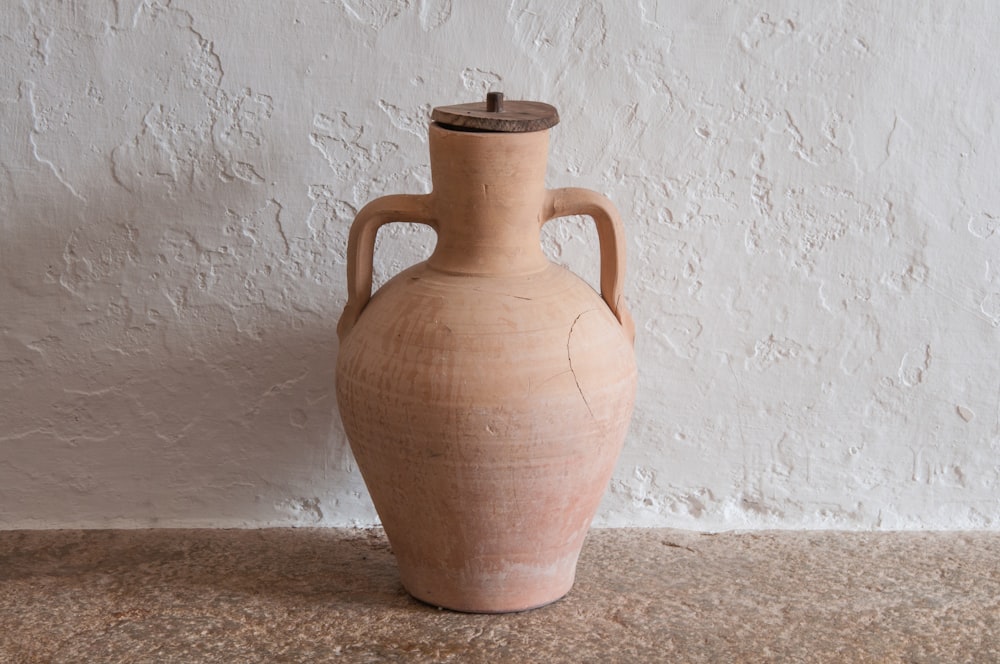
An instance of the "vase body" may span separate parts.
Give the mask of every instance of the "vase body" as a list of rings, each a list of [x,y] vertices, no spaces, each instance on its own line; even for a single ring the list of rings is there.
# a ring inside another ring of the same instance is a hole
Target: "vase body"
[[[379,217],[372,227],[394,220],[422,222],[434,227],[439,239],[431,258],[398,274],[367,300],[371,272],[351,263],[359,302],[349,302],[339,329],[341,340],[337,365],[337,400],[351,447],[395,554],[404,586],[414,597],[436,606],[471,612],[508,612],[538,607],[562,597],[572,587],[578,555],[621,450],[632,411],[636,382],[631,323],[619,294],[599,293],[570,272],[549,262],[540,249],[540,228],[548,218],[574,212],[607,217],[588,205],[574,206],[575,197],[544,189],[548,130],[518,134],[458,131],[432,124],[429,132],[433,191],[425,196],[388,197],[357,218]],[[352,230],[353,251],[364,253],[374,240]],[[616,260],[602,245],[602,286],[606,264]]]

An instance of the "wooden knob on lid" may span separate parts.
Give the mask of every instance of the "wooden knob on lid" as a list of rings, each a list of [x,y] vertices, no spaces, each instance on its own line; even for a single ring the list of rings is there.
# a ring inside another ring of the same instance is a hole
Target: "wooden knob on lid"
[[[451,129],[475,131],[515,133],[541,131],[556,125],[559,120],[557,109],[549,104],[531,101],[506,101],[502,92],[489,92],[485,102],[481,102],[437,107],[432,110],[431,119],[439,124]]]
[[[503,102],[504,100],[504,96],[502,92],[488,92],[486,100],[486,110],[490,113],[504,112]]]

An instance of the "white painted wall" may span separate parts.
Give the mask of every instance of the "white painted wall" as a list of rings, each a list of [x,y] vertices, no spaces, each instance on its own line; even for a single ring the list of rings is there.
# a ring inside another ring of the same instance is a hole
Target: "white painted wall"
[[[999,528],[1000,520],[1000,69],[995,65],[1000,26],[990,2],[705,2],[557,0],[281,0],[9,0],[0,6],[0,460],[0,527],[366,525],[376,518],[346,444],[333,401],[334,327],[344,300],[344,241],[354,212],[373,196],[429,190],[425,120],[431,106],[479,100],[488,89],[556,104],[563,119],[553,134],[549,186],[585,186],[605,192],[621,206],[630,239],[629,299],[639,326],[640,395],[631,434],[597,524],[698,528]],[[596,277],[596,236],[584,222],[570,220],[545,240],[555,259]],[[434,238],[411,227],[396,227],[379,239],[380,280],[428,254]]]

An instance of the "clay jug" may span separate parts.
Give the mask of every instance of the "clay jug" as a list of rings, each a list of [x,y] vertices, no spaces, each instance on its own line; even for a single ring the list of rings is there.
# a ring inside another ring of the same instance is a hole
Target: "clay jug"
[[[570,590],[583,541],[608,483],[626,434],[635,395],[634,327],[623,298],[625,259],[622,226],[613,204],[599,193],[577,188],[545,190],[549,129],[559,120],[554,107],[536,102],[506,102],[493,92],[488,102],[436,108],[428,131],[433,191],[424,195],[391,195],[372,201],[359,212],[350,230],[348,252],[348,301],[338,326],[337,399],[351,448],[396,557],[403,585],[411,595],[431,605],[469,612],[511,612],[555,602]],[[540,228],[549,220],[566,215],[590,215],[600,240],[600,294],[570,271],[549,262],[541,249]],[[377,229],[390,221],[428,224],[438,235],[430,259],[404,270],[371,295],[373,250]]]

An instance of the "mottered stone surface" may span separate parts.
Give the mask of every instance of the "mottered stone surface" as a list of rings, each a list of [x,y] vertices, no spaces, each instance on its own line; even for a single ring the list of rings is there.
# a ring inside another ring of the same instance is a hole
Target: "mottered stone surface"
[[[0,527],[371,524],[377,521],[334,410],[335,324],[344,300],[346,232],[355,212],[372,197],[430,189],[425,125],[431,106],[481,100],[489,89],[556,105],[563,121],[553,129],[548,185],[591,187],[616,200],[626,222],[630,267],[626,294],[638,324],[639,395],[631,433],[597,522],[601,524],[729,528],[998,528],[1000,519],[1000,239],[999,69],[991,65],[1000,28],[986,2],[689,2],[374,0],[213,1],[173,0],[24,0],[0,5],[0,466]],[[597,273],[596,235],[587,220],[571,219],[546,229],[546,251],[594,283]],[[397,225],[383,231],[375,258],[378,283],[430,253],[431,232]]]
[[[563,600],[530,612],[502,615],[457,614],[419,603],[404,593],[387,543],[379,531],[295,530],[154,530],[140,531],[0,531],[0,658],[5,662],[273,662],[277,661],[592,662],[993,662],[1000,659],[1000,535],[993,533],[903,533],[771,532],[709,535],[661,529],[613,529],[592,531],[584,547],[574,588]]]

